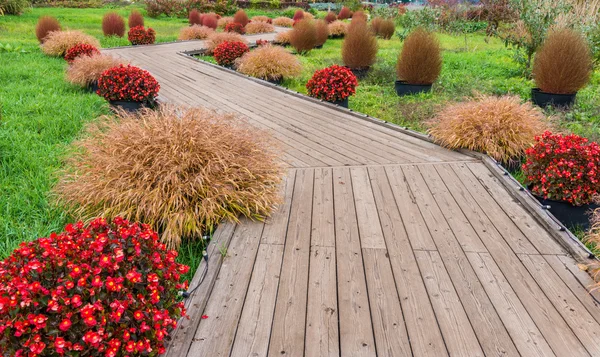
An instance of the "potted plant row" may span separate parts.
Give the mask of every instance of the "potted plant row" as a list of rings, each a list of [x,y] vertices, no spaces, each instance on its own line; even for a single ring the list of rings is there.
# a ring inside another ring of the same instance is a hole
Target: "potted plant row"
[[[435,35],[421,28],[420,27],[407,36],[404,42],[403,48],[399,56],[396,68],[398,79],[395,83],[395,90],[399,96],[415,94],[430,91],[433,83],[437,80],[441,72],[442,64],[441,52],[439,43]]]
[[[154,77],[147,71],[131,65],[121,65],[111,68],[102,73],[98,80],[98,89],[97,94],[105,98],[114,107],[130,112],[134,112],[144,107],[148,107],[153,108],[156,104],[156,98],[161,87]]]
[[[348,108],[348,98],[355,93],[358,82],[356,77],[351,70],[346,67],[334,65],[324,69],[316,71],[310,80],[306,84],[309,96],[323,100],[343,107]]]

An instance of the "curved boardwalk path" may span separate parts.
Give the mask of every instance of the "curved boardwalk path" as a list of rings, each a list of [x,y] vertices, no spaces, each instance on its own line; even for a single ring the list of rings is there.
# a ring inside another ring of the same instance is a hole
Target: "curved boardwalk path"
[[[586,289],[593,281],[577,267],[575,256],[582,256],[576,245],[566,243],[566,235],[551,231],[504,187],[503,178],[475,157],[447,150],[394,128],[290,94],[188,58],[177,52],[202,48],[201,40],[153,46],[109,50],[150,71],[160,81],[162,101],[211,107],[244,115],[254,126],[271,131],[283,147],[283,157],[289,168],[282,190],[286,201],[266,223],[243,221],[239,224],[222,223],[209,247],[210,267],[201,287],[187,301],[191,319],[182,321],[171,343],[167,356],[435,356],[600,356],[600,309]],[[204,268],[203,263],[191,285],[197,284]],[[219,252],[228,246],[224,260]]]

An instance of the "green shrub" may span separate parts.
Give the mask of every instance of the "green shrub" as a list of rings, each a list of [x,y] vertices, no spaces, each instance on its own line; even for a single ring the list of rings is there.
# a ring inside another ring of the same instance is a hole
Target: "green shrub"
[[[25,9],[31,5],[28,0],[0,0],[0,15],[4,14],[5,15],[20,15]]]

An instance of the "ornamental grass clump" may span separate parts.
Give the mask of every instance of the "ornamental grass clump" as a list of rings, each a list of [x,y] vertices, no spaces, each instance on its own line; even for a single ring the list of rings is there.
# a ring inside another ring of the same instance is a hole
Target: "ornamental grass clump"
[[[120,15],[115,12],[109,12],[104,15],[102,21],[102,28],[104,36],[110,36],[123,37],[125,33],[126,28],[124,19]]]
[[[286,17],[278,17],[274,19],[273,20],[273,25],[281,27],[293,27],[294,23],[294,20]]]
[[[368,21],[368,17],[366,13],[362,11],[356,11],[352,16],[352,22],[358,21],[362,21],[366,23]]]
[[[585,138],[572,134],[568,135],[554,134],[548,131],[535,138],[536,144],[526,151],[526,161],[522,167],[527,183],[533,193],[546,199],[567,202],[575,206],[579,206],[593,202],[598,193],[600,185],[600,145]]]
[[[103,97],[108,101],[129,101],[153,104],[159,92],[160,86],[154,77],[147,71],[131,65],[121,65],[111,68],[102,73],[98,79],[98,89],[97,94]]]
[[[306,19],[305,20],[301,20],[296,23],[291,31],[290,36],[290,42],[291,46],[295,48],[297,52],[301,54],[307,52],[311,50],[316,46],[317,40],[317,33],[314,21]]]
[[[241,24],[244,28],[250,21],[246,12],[242,9],[240,9],[234,14],[233,18],[233,22],[234,22]]]
[[[304,19],[304,14],[305,14],[303,10],[299,9],[297,10],[296,10],[292,18],[293,21],[296,22],[301,20]]]
[[[275,37],[274,41],[276,44],[283,45],[289,45],[290,43],[290,37],[291,31],[288,31],[284,32],[279,32]]]
[[[324,18],[324,19],[328,24],[333,22],[337,20],[337,16],[334,11],[329,11]]]
[[[347,31],[348,25],[348,24],[342,21],[338,20],[336,20],[328,25],[329,35],[330,37],[335,38],[339,38],[344,37]]]
[[[202,26],[208,27],[214,30],[217,29],[218,25],[218,18],[216,14],[214,13],[203,14],[202,20],[201,22]]]
[[[203,15],[196,9],[193,9],[189,12],[188,17],[188,21],[190,25],[202,25],[202,19]]]
[[[160,232],[162,241],[170,247],[178,247],[183,238],[200,239],[224,219],[238,221],[239,215],[262,220],[280,200],[279,193],[282,171],[274,141],[268,133],[263,132],[235,117],[202,108],[176,107],[161,104],[159,110],[144,110],[136,114],[120,113],[119,121],[109,118],[91,125],[88,130],[88,136],[75,144],[75,155],[69,160],[67,170],[56,188],[59,198],[78,216],[85,217],[96,216],[111,217],[119,215],[148,223]]]
[[[368,27],[366,22],[358,20],[351,23],[349,27],[342,45],[342,59],[344,64],[351,69],[369,69],[375,62],[377,54],[378,46],[376,37],[372,34]]]
[[[95,47],[91,45],[87,44],[77,44],[69,49],[66,53],[64,58],[67,62],[71,63],[77,58],[84,56],[92,56],[100,54],[100,51]]]
[[[128,20],[128,24],[129,28],[135,27],[138,26],[144,26],[144,18],[142,14],[138,11],[136,10],[132,10],[129,16]]]
[[[307,83],[306,87],[308,91],[308,95],[315,98],[330,102],[338,102],[344,100],[355,93],[358,82],[356,77],[348,68],[336,65],[332,66],[315,72],[312,77]]]
[[[214,30],[208,27],[204,26],[196,25],[191,25],[193,26],[188,26],[181,29],[177,40],[201,40],[205,39],[209,36],[214,33]]]
[[[217,27],[221,29],[223,29],[227,26],[226,25],[233,22],[233,17],[220,17],[222,18],[218,19],[218,23]]]
[[[266,22],[259,21],[255,22],[253,22],[255,21],[251,22],[246,25],[245,30],[246,34],[250,34],[269,33],[274,32],[275,30],[273,25]]]
[[[95,37],[88,35],[80,31],[52,31],[45,37],[45,41],[42,45],[42,52],[49,56],[62,57],[66,54],[67,50],[78,44],[88,44],[100,49],[100,43]]]
[[[544,132],[547,128],[545,117],[539,108],[534,107],[529,103],[522,103],[519,97],[515,96],[496,97],[492,96],[482,96],[476,100],[448,105],[429,122],[430,128],[429,133],[439,145],[452,149],[459,149],[463,148],[484,153],[505,164],[510,164],[521,161],[526,149],[532,146],[535,136]]]
[[[442,65],[442,60],[439,42],[433,33],[431,33],[421,28],[418,28],[410,34],[406,38],[401,52],[399,56],[396,68],[398,79],[410,84],[428,85],[433,83],[440,76]]]
[[[99,54],[91,56],[82,56],[75,59],[67,69],[66,76],[67,81],[71,83],[82,87],[86,87],[91,85],[98,80],[102,73],[109,69],[125,63],[121,60],[108,55]]]
[[[181,277],[189,271],[189,267],[176,262],[177,252],[166,249],[155,232],[147,225],[129,222],[117,217],[110,221],[98,217],[86,225],[81,222],[67,225],[62,233],[52,233],[48,237],[21,244],[13,253],[0,263],[0,350],[4,356],[153,356],[166,352],[165,343],[180,318],[186,315],[184,304],[179,297],[179,292],[187,290],[188,282],[181,282]]]
[[[207,54],[212,54],[214,50],[220,43],[225,42],[241,42],[245,44],[248,44],[247,40],[239,34],[234,32],[216,32],[210,35],[209,35],[205,43],[206,49]]]
[[[142,26],[138,26],[130,29],[128,33],[128,38],[129,42],[133,45],[143,45],[154,44],[156,36],[155,31],[151,28],[146,29]]]
[[[237,62],[237,70],[241,73],[265,80],[276,82],[286,78],[291,78],[301,75],[302,67],[298,58],[280,46],[275,46],[265,45],[243,55]]]
[[[221,43],[214,49],[213,54],[216,61],[219,65],[227,67],[232,67],[237,59],[249,51],[249,47],[245,43],[241,42],[226,42]]]
[[[591,52],[586,40],[582,35],[575,31],[570,29],[559,29],[550,33],[541,47],[536,53],[533,66],[533,76],[536,84],[542,92],[557,94],[575,94],[589,82],[593,67]]]
[[[47,35],[51,32],[56,31],[60,31],[61,27],[59,21],[55,18],[51,16],[41,16],[38,21],[36,28],[36,36],[39,42],[42,43],[44,42]]]
[[[324,20],[318,20],[315,22],[316,34],[316,47],[323,46],[324,44],[327,40],[329,36],[329,30],[327,22]]]
[[[395,24],[393,20],[387,19],[383,19],[379,25],[379,32],[377,35],[382,38],[386,40],[387,40],[391,39],[395,32]]]
[[[379,36],[380,32],[380,27],[381,23],[383,20],[384,19],[380,17],[376,17],[371,20],[370,27],[371,31],[377,36]]]
[[[266,22],[270,24],[272,24],[272,20],[270,17],[266,16],[258,15],[260,16],[256,16],[252,17],[251,22]]]
[[[338,20],[343,20],[351,18],[352,16],[351,10],[348,7],[344,6],[343,6],[339,13],[337,17]]]

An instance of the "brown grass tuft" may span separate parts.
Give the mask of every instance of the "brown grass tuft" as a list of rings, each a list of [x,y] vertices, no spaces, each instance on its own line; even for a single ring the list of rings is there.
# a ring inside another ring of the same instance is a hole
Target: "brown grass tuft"
[[[183,238],[199,238],[224,219],[236,221],[240,215],[259,220],[270,214],[274,205],[280,201],[278,186],[281,180],[282,170],[270,135],[254,128],[239,119],[202,108],[190,108],[162,106],[159,110],[145,110],[138,114],[121,113],[118,120],[107,118],[87,127],[88,136],[74,144],[74,156],[69,159],[67,168],[55,190],[59,199],[77,217],[85,220],[98,216],[109,218],[120,216],[149,224],[161,233],[162,241],[172,248],[178,247]]]
[[[214,33],[214,30],[208,27],[204,26],[196,25],[191,25],[193,26],[188,26],[181,29],[179,35],[178,40],[204,40],[210,35]]]
[[[380,27],[381,23],[383,20],[384,19],[380,17],[376,17],[371,20],[370,27],[371,30],[375,35],[379,36],[380,31]]]
[[[313,20],[303,19],[296,23],[291,31],[290,36],[290,44],[295,48],[298,53],[304,53],[311,50],[315,47],[317,40],[317,34],[315,25]]]
[[[316,42],[316,46],[322,46],[327,40],[329,36],[329,30],[327,22],[324,20],[317,20],[315,23],[317,40]]]
[[[340,20],[348,19],[352,17],[352,15],[351,11],[348,7],[344,6],[343,6],[339,13],[337,18]]]
[[[121,64],[127,64],[127,62],[108,55],[98,54],[100,55],[86,56],[79,56],[73,61],[67,69],[66,76],[67,81],[73,84],[85,87],[98,80],[98,79],[103,72],[111,68],[119,66]]]
[[[271,80],[275,81],[284,78],[296,77],[301,74],[302,67],[298,58],[280,46],[265,45],[245,54],[237,61],[237,70],[242,73],[247,75],[266,80]]]
[[[379,26],[379,33],[378,35],[382,38],[387,40],[391,39],[395,32],[395,25],[394,21],[389,19],[384,19],[386,20],[382,20]]]
[[[247,13],[242,9],[240,9],[234,14],[233,21],[234,22],[241,24],[244,27],[248,24],[250,20],[249,19]]]
[[[360,20],[351,22],[342,45],[342,59],[345,65],[352,69],[361,69],[368,68],[375,63],[378,48],[377,39],[369,30],[367,23]]]
[[[247,24],[245,28],[246,34],[250,34],[269,33],[274,32],[275,30],[273,25],[266,22],[258,21],[256,22],[251,22]]]
[[[403,48],[399,56],[396,71],[399,79],[411,84],[432,84],[439,76],[442,66],[442,60],[439,42],[433,33],[428,32],[422,28],[418,28],[408,35],[404,42]]]
[[[233,22],[233,17],[223,17],[218,20],[218,28],[223,29],[225,28],[227,24]]]
[[[352,22],[357,21],[362,21],[366,22],[368,21],[368,17],[366,13],[362,11],[356,11],[352,16]]]
[[[207,54],[212,54],[213,50],[220,44],[224,42],[241,42],[248,45],[248,41],[241,35],[237,33],[233,32],[215,32],[207,37],[207,39],[205,43],[206,49]]]
[[[324,19],[328,24],[333,22],[337,20],[337,16],[334,11],[329,11],[324,18]]]
[[[304,17],[302,18],[306,19],[313,20],[315,19],[314,15],[309,12],[304,12]]]
[[[273,25],[281,27],[293,27],[294,23],[293,19],[292,19],[285,17],[278,17],[274,19],[273,20]]]
[[[464,148],[484,153],[503,163],[507,163],[521,158],[525,150],[534,143],[534,137],[548,128],[541,110],[528,103],[521,103],[519,96],[505,96],[501,97],[483,96],[476,100],[467,102],[448,105],[429,124],[431,125],[430,132],[436,142],[450,149],[457,149]]]
[[[266,16],[258,15],[260,16],[255,16],[251,18],[252,22],[263,22],[272,23],[272,19],[270,17]]]
[[[537,85],[542,92],[561,94],[571,94],[575,93],[585,86],[589,81],[592,71],[592,59],[590,50],[586,40],[582,35],[571,29],[559,29],[550,33],[541,48],[536,52],[533,68],[533,76]]]
[[[80,31],[53,31],[46,36],[42,48],[43,53],[50,56],[63,57],[67,50],[78,44],[89,44],[97,48],[100,48],[100,42],[94,37],[86,34]]]
[[[132,10],[129,16],[128,20],[128,24],[129,28],[135,27],[138,26],[144,26],[144,18],[142,14],[138,11],[136,10]]]
[[[341,37],[345,36],[346,32],[347,32],[348,24],[342,21],[338,20],[336,20],[328,25],[329,35],[331,37]]]
[[[286,45],[290,44],[290,40],[291,30],[290,31],[280,32],[276,34],[274,41],[279,44]]]
[[[196,9],[193,9],[189,12],[188,17],[188,21],[190,25],[202,25],[202,19],[203,15]]]
[[[46,37],[50,32],[55,31],[61,31],[61,26],[57,19],[51,16],[41,16],[38,21],[36,28],[36,36],[41,44],[44,42]]]
[[[126,27],[124,19],[120,15],[115,12],[109,12],[104,15],[102,21],[102,27],[104,36],[112,36],[123,37],[125,33]]]

